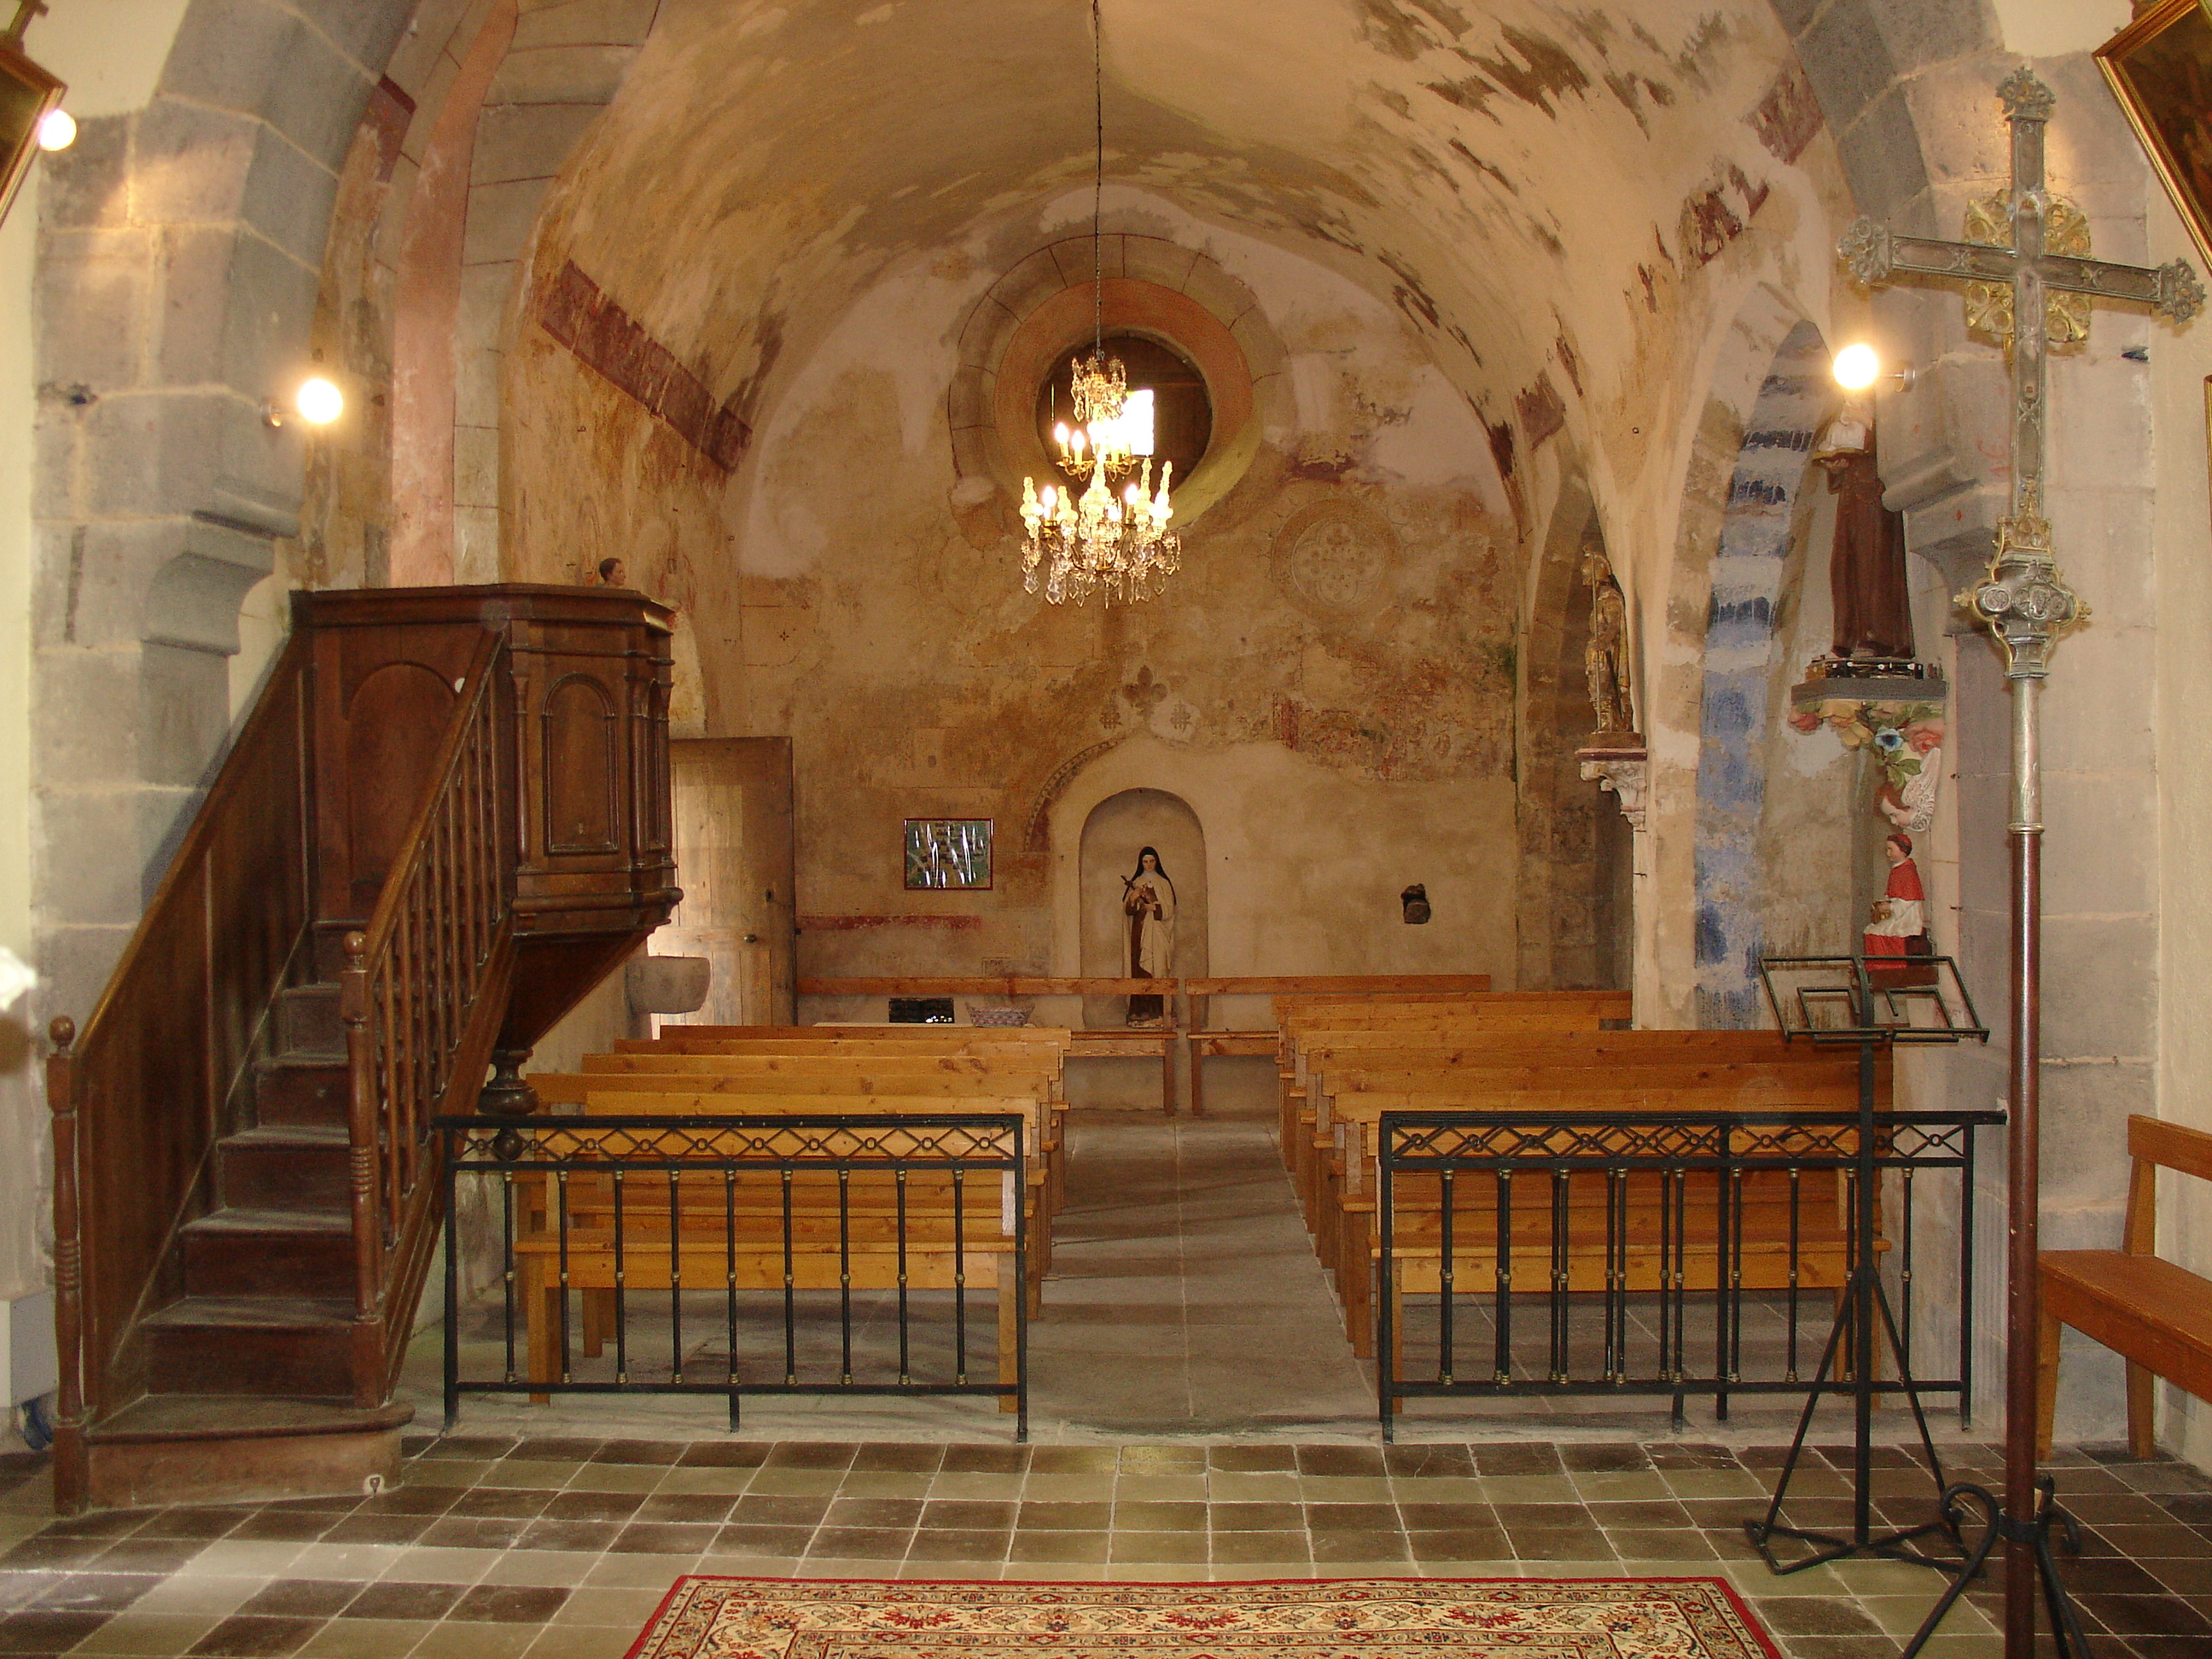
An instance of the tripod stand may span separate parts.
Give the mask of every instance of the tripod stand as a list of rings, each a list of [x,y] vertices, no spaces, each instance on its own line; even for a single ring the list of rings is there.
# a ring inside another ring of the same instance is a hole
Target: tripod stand
[[[1883,1118],[1875,1109],[1876,1056],[1901,1044],[1987,1040],[1950,958],[1777,957],[1761,962],[1761,979],[1785,1039],[1858,1046],[1856,1143],[1852,1167],[1851,1264],[1838,1312],[1765,1516],[1743,1522],[1747,1534],[1772,1571],[1785,1575],[1854,1556],[1869,1555],[1960,1574],[1940,1606],[1946,1612],[1967,1582],[1954,1493],[1972,1490],[1948,1486],[1910,1364],[1910,1353],[1880,1274],[1878,1249]],[[1853,1407],[1852,1522],[1846,1535],[1785,1524],[1783,1511],[1816,1413],[1825,1395],[1847,1392]],[[1873,1413],[1877,1395],[1902,1392],[1909,1404],[1938,1504],[1937,1518],[1911,1528],[1877,1531],[1873,1504]],[[1778,1537],[1813,1546],[1809,1553],[1785,1563],[1771,1547]],[[1931,1555],[1916,1546],[1940,1534],[1960,1555]],[[1880,1383],[1875,1376],[1878,1352],[1884,1347],[1894,1365],[1895,1380]],[[1850,1381],[1835,1380],[1847,1363]]]

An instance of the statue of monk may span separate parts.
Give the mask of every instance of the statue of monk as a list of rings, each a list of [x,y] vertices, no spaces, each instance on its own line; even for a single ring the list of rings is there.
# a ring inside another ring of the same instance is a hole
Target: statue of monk
[[[1914,653],[1902,518],[1883,507],[1871,410],[1855,399],[1827,426],[1812,455],[1826,472],[1837,501],[1830,568],[1834,616],[1832,654],[1838,659],[1910,659]]]
[[[1633,729],[1625,602],[1604,554],[1591,548],[1584,553],[1580,574],[1592,589],[1592,604],[1585,659],[1588,690],[1600,734],[1628,732]]]

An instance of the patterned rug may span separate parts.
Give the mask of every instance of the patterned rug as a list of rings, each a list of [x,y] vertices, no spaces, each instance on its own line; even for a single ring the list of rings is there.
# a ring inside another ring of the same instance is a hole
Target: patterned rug
[[[1066,1659],[1411,1659],[1448,1652],[1515,1659],[1777,1659],[1775,1648],[1723,1579],[1382,1579],[1153,1583],[793,1580],[688,1577],[679,1580],[630,1652],[629,1659],[935,1659],[1027,1653]]]

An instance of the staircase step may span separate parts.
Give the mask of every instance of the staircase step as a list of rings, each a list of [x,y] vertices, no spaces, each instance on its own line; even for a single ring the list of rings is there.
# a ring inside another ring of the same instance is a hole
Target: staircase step
[[[399,1403],[364,1408],[342,1400],[277,1399],[233,1395],[159,1395],[141,1397],[85,1428],[88,1498],[94,1508],[148,1508],[168,1504],[234,1504],[379,1491],[398,1483],[399,1474],[399,1430],[412,1416],[412,1407]]]
[[[348,1133],[343,1125],[323,1123],[270,1123],[226,1137],[220,1144],[222,1199],[228,1206],[347,1211],[350,1200]]]
[[[256,1114],[260,1126],[334,1126],[343,1131],[347,1122],[349,1081],[348,1066],[342,1057],[306,1058],[286,1056],[260,1062],[256,1070]]]
[[[340,991],[336,983],[321,983],[287,988],[276,994],[276,1046],[281,1054],[317,1058],[340,1057],[345,1053],[344,1030],[340,1013]]]
[[[161,1395],[233,1394],[338,1400],[351,1395],[352,1301],[337,1297],[195,1296],[182,1299],[150,1316],[140,1327],[149,1354],[149,1373]]]
[[[297,1296],[343,1297],[353,1289],[355,1263],[350,1213],[346,1211],[234,1207],[194,1219],[181,1228],[185,1283],[191,1296],[266,1297]]]
[[[112,1443],[182,1439],[247,1439],[276,1436],[352,1433],[397,1427],[412,1419],[416,1407],[402,1402],[364,1408],[345,1402],[275,1399],[239,1395],[159,1395],[144,1396],[86,1429],[88,1439]]]

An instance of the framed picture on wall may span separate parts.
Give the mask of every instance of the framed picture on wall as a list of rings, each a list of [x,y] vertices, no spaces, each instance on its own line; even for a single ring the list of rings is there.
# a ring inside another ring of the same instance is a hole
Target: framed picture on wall
[[[2100,67],[2186,225],[2206,266],[2212,266],[2212,15],[2203,0],[2158,0],[2095,53]]]
[[[993,819],[908,818],[904,820],[904,887],[909,890],[981,890],[993,887]]]

